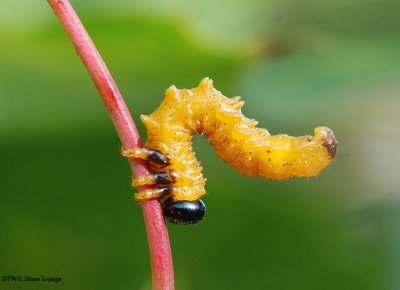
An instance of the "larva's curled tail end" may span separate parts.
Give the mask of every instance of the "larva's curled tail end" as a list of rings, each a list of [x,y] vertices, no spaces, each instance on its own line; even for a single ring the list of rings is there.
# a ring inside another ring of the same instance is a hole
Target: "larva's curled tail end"
[[[314,129],[315,137],[320,138],[322,142],[322,146],[326,148],[329,155],[331,159],[335,159],[336,151],[338,143],[332,130],[326,127],[318,127]]]

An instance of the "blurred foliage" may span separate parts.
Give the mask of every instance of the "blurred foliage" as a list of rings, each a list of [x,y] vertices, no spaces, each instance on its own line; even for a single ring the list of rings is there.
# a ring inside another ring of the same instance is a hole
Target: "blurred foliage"
[[[400,266],[399,202],[400,186],[398,175],[400,160],[399,99],[400,55],[400,2],[384,0],[320,1],[208,1],[87,1],[72,2],[110,69],[121,90],[143,136],[145,132],[137,117],[151,112],[162,100],[164,91],[171,83],[181,87],[194,87],[205,76],[212,77],[216,88],[228,96],[241,95],[246,102],[243,112],[274,133],[284,132],[294,135],[310,134],[315,126],[326,125],[334,130],[340,143],[337,160],[318,177],[278,182],[244,177],[217,159],[204,138],[195,137],[195,146],[208,178],[206,203],[208,207],[206,219],[196,226],[186,227],[169,226],[178,289],[360,289],[387,290],[400,288],[398,273]],[[95,89],[68,39],[45,1],[0,1],[0,251],[0,275],[59,276],[64,280],[58,284],[0,282],[0,289],[151,289],[147,241],[140,208],[133,200],[127,163],[119,154],[119,142]]]

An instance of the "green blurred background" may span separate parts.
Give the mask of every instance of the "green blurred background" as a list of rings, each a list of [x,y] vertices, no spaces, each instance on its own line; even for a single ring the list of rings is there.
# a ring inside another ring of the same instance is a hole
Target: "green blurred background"
[[[168,85],[192,88],[206,75],[213,79],[215,87],[227,96],[239,95],[247,102],[242,112],[273,132],[297,135],[312,134],[313,127],[325,125],[333,129],[340,143],[336,161],[317,177],[280,182],[244,177],[217,158],[205,138],[196,137],[195,146],[208,180],[206,202],[208,211],[205,220],[196,226],[182,227],[169,225],[175,271],[176,289],[259,289],[400,290],[400,202],[400,129],[400,2],[396,0],[318,0],[162,1],[126,0],[114,1],[74,0],[73,4],[101,53],[127,102],[141,133],[145,137],[144,127],[139,121],[140,114],[150,114],[159,104]],[[0,275],[18,275],[63,277],[60,284],[0,282],[0,289],[152,289],[147,240],[140,208],[134,201],[128,164],[119,154],[120,144],[110,120],[92,83],[69,41],[46,1],[0,0]]]

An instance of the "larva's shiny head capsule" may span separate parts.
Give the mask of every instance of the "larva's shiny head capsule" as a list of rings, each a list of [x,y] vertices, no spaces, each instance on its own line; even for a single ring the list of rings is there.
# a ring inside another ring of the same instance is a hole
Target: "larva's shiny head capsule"
[[[172,223],[182,225],[195,224],[202,220],[205,214],[206,208],[204,202],[200,199],[196,201],[175,201],[171,198],[166,200],[162,203],[163,211],[165,218]]]

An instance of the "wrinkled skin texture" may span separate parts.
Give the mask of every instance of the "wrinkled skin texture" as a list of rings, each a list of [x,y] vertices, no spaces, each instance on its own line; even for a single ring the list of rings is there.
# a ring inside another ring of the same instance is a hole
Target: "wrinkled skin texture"
[[[148,190],[135,195],[138,201],[148,198],[171,196],[176,201],[196,201],[206,193],[204,187],[206,181],[202,174],[202,169],[196,157],[192,145],[192,134],[204,134],[221,158],[245,175],[281,180],[293,177],[304,177],[315,176],[331,162],[335,156],[337,143],[333,133],[328,127],[319,127],[314,130],[315,136],[308,136],[294,137],[282,134],[271,136],[267,130],[256,127],[257,122],[247,118],[242,114],[241,107],[245,104],[237,98],[227,98],[214,88],[211,80],[205,77],[196,89],[177,89],[174,85],[167,89],[165,98],[161,105],[150,115],[141,117],[147,129],[148,136],[145,147],[159,152],[168,159],[168,164],[161,166],[150,162],[154,173],[167,172],[170,177],[170,184],[165,189],[165,184],[154,190]],[[133,181],[135,186],[143,184],[158,184],[149,177],[140,179],[140,177]],[[125,156],[139,156],[127,154]]]

